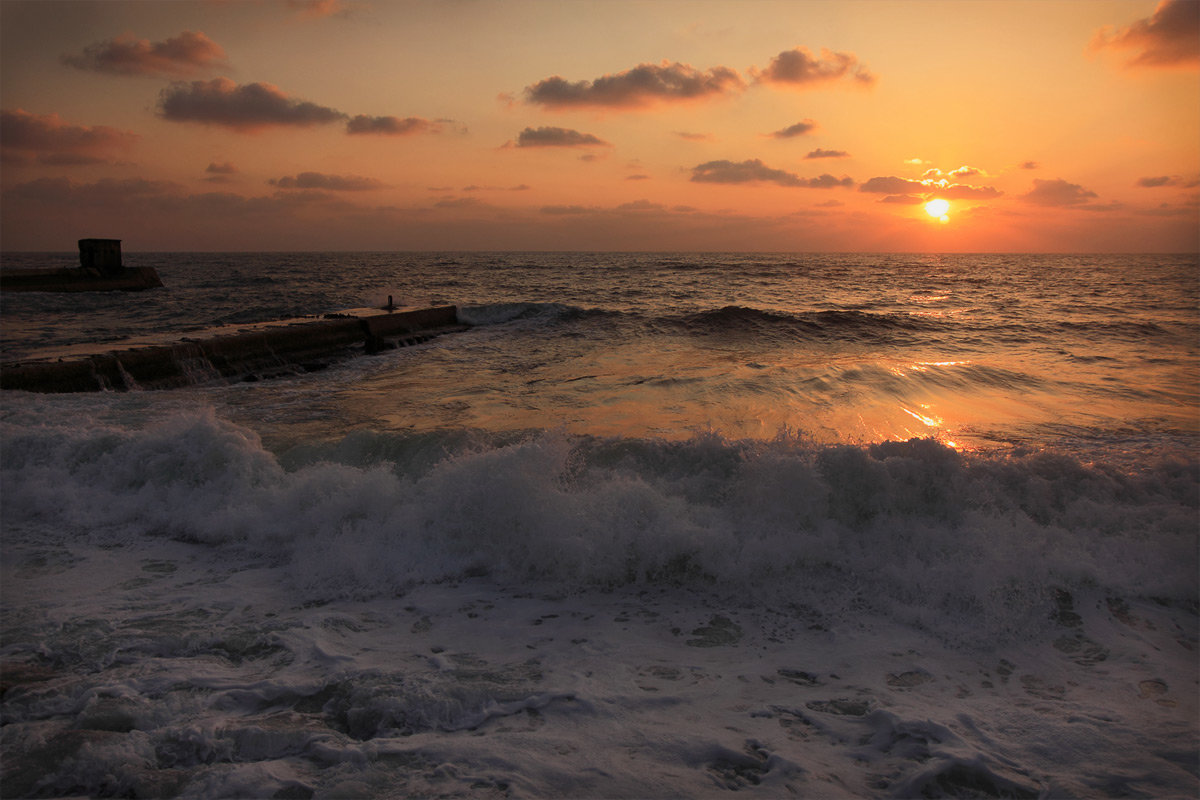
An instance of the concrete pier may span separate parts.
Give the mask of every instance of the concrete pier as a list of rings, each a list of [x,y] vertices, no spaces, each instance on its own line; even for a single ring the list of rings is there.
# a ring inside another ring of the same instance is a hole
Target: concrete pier
[[[0,388],[51,393],[91,391],[172,388],[217,381],[255,380],[322,369],[336,360],[427,340],[436,335],[467,327],[458,324],[455,305],[384,313],[365,309],[316,319],[248,326],[237,331],[138,347],[131,346],[86,354],[71,354],[55,359],[36,359],[0,364]]]

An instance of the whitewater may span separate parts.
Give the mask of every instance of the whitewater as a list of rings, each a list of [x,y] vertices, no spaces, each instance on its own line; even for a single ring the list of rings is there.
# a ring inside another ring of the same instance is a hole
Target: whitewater
[[[128,265],[156,267],[167,288],[137,295],[5,295],[0,303],[2,360],[52,356],[130,338],[172,341],[212,328],[396,302],[417,307],[454,303],[466,331],[281,377],[211,380],[174,390],[0,396],[0,794],[6,797],[714,797],[737,791],[760,797],[1194,797],[1200,792],[1198,596],[1200,509],[1200,264],[1195,256],[855,255],[490,253],[128,254]],[[70,255],[4,254],[3,269],[65,265]]]

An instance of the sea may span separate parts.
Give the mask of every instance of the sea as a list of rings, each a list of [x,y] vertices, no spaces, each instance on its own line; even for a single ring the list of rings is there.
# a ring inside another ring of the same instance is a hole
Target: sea
[[[323,369],[215,380],[210,369],[181,389],[0,395],[0,795],[7,797],[360,798],[777,798],[1195,798],[1199,794],[1200,260],[1193,255],[582,253],[338,253],[125,253],[125,265],[156,267],[166,287],[139,293],[5,294],[0,301],[0,361],[200,337],[206,330],[383,305],[456,306],[461,328],[411,346],[338,360]],[[4,253],[3,270],[74,265],[75,255]]]

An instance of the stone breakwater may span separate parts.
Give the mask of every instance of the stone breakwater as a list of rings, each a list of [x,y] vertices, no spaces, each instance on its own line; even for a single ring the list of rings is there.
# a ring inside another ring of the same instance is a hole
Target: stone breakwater
[[[319,370],[340,359],[418,343],[440,334],[466,327],[459,324],[455,305],[381,313],[370,311],[330,314],[320,319],[251,327],[237,332],[153,345],[66,356],[54,359],[34,359],[0,364],[0,388],[48,393],[171,388],[218,381],[254,380]]]

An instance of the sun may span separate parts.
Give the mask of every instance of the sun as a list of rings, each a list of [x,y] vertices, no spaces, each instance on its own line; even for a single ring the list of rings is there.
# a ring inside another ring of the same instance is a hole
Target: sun
[[[944,199],[938,198],[930,201],[924,205],[925,210],[930,216],[938,218],[940,222],[945,223],[949,221],[947,214],[950,207],[949,202]]]

